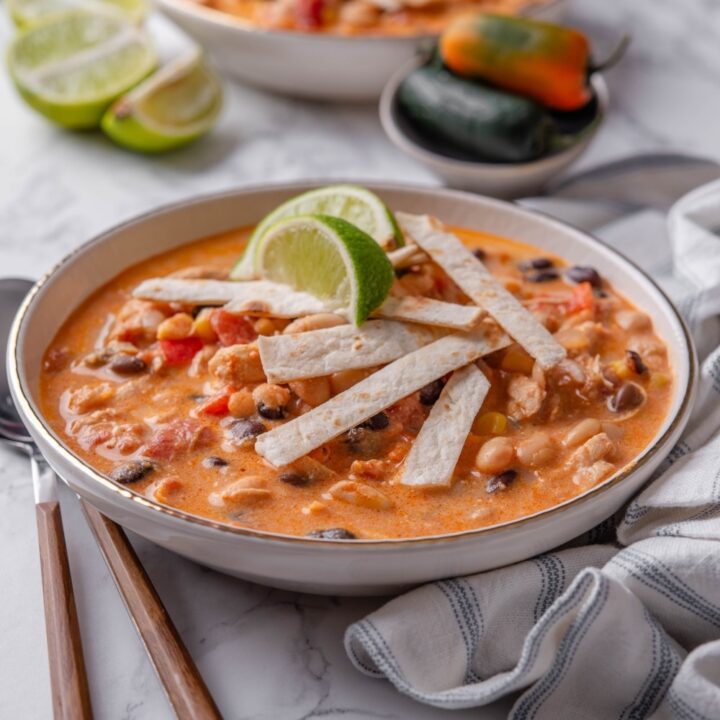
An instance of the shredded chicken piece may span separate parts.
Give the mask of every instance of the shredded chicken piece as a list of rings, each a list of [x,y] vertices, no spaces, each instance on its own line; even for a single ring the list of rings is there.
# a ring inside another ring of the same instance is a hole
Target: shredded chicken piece
[[[603,460],[599,460],[588,467],[578,470],[573,476],[573,483],[585,487],[591,487],[608,477],[615,472],[615,467],[613,464]]]
[[[615,446],[606,433],[600,432],[589,439],[572,454],[568,464],[572,467],[579,469],[585,469],[613,454]]]
[[[532,417],[540,411],[546,396],[544,377],[541,383],[538,377],[531,379],[524,375],[515,375],[510,378],[507,387],[507,391],[510,399],[508,403],[508,414],[516,420],[520,420]]]

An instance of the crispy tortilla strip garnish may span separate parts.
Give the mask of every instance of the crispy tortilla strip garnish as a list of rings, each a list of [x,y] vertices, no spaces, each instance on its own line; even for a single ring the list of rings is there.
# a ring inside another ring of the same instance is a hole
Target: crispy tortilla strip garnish
[[[445,231],[437,220],[426,215],[421,216],[398,213],[397,218],[403,230],[439,264],[465,294],[492,316],[504,330],[546,369],[555,365],[565,357],[565,350],[519,301],[497,281],[487,269],[457,237]]]
[[[481,406],[490,386],[486,377],[473,363],[456,371],[446,384],[421,429],[406,459],[400,480],[401,484],[412,486],[446,486],[450,484],[454,471],[475,417]]]
[[[389,297],[374,314],[374,316],[426,325],[450,328],[467,331],[477,326],[486,314],[482,309],[473,305],[461,305],[419,296],[407,296],[405,297]]]
[[[387,256],[394,268],[401,268],[429,261],[427,254],[414,244],[410,244],[388,252]]]
[[[134,290],[133,295],[140,298],[169,302],[179,302],[191,305],[223,305],[227,303],[226,309],[230,312],[251,315],[268,315],[281,318],[291,318],[328,311],[327,305],[323,301],[308,293],[296,291],[289,287],[275,282],[262,280],[243,282],[208,280],[186,280],[174,278],[157,278],[144,281]]]
[[[294,380],[323,376],[344,370],[373,367],[391,362],[437,339],[437,334],[429,330],[392,321],[372,320],[365,323],[359,328],[349,325],[344,325],[300,333],[259,337],[257,342],[264,371],[269,382],[282,383]]]
[[[258,436],[254,450],[275,466],[286,465],[364,421],[429,383],[456,369],[472,362],[483,355],[503,347],[508,341],[507,337],[499,333],[489,336],[479,333],[469,335],[448,335],[396,360],[325,403],[294,419]]]
[[[189,280],[174,278],[155,278],[141,283],[132,293],[135,297],[166,302],[177,302],[192,305],[224,305],[227,311],[239,314],[292,318],[324,312],[336,312],[343,314],[341,310],[331,307],[311,294],[294,290],[288,286],[270,281],[247,281]],[[464,306],[423,297],[406,297],[402,298],[390,298],[375,312],[374,316],[462,330],[468,330],[474,327],[482,316],[482,311],[474,306]]]

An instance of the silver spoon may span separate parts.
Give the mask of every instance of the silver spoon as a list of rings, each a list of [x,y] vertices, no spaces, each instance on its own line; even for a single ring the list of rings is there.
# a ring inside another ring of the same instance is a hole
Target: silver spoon
[[[75,606],[57,495],[56,476],[40,453],[19,417],[10,395],[3,352],[0,362],[0,441],[30,456],[38,521],[38,538],[40,549],[54,712],[56,720],[84,720],[92,717]],[[81,499],[82,508],[97,542],[176,715],[181,720],[220,720],[221,716],[203,680],[134,550],[121,527],[104,516],[90,504]],[[11,323],[19,306],[33,283],[27,280],[0,278],[0,348],[6,347]]]
[[[54,473],[40,453],[16,412],[10,395],[3,354],[0,370],[0,441],[28,454],[31,464],[39,544],[54,717],[68,720],[93,718],[77,615]],[[18,308],[33,283],[28,280],[14,279],[0,279],[0,347],[6,348],[11,322]]]

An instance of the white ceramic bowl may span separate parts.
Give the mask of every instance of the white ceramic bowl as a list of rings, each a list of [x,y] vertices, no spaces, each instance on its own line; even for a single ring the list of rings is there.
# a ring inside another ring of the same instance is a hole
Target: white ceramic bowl
[[[677,379],[669,415],[653,442],[630,466],[577,498],[534,515],[488,528],[442,536],[403,540],[326,541],[280,535],[227,526],[165,507],[105,478],[72,453],[48,425],[38,408],[38,381],[44,349],[70,313],[94,291],[124,269],[155,254],[206,236],[254,223],[283,200],[312,187],[307,183],[236,191],[190,200],[137,218],[98,236],[72,253],[37,284],[21,308],[12,329],[8,349],[9,377],[14,399],[30,431],[48,461],[71,488],[123,526],[171,550],[224,572],[273,586],[319,593],[380,594],[434,579],[484,570],[519,561],[564,543],[608,517],[636,492],[672,447],[686,423],[695,390],[696,360],[688,332],[675,309],[650,278],[614,251],[584,233],[549,218],[500,201],[449,190],[389,185],[370,186],[394,209],[418,213],[429,212],[452,224],[477,228],[533,244],[576,263],[594,265],[613,284],[652,316],[658,333],[668,342],[671,363]]]
[[[598,72],[592,76],[591,83],[597,99],[597,116],[592,126],[582,133],[578,140],[570,146],[531,162],[515,163],[486,163],[449,157],[431,149],[404,119],[398,109],[396,98],[399,86],[407,75],[425,61],[420,57],[416,57],[395,73],[388,82],[381,95],[379,111],[382,126],[391,141],[401,150],[426,167],[453,188],[469,190],[491,196],[508,199],[539,194],[544,187],[580,157],[585,152],[604,120],[609,102],[607,85]]]
[[[431,34],[402,37],[348,36],[261,29],[238,17],[209,8],[194,0],[157,0],[160,9],[203,46],[222,71],[243,81],[280,94],[319,100],[338,101],[371,101],[378,98],[386,82],[395,70],[414,57],[420,47],[428,44]],[[530,9],[528,14],[548,20],[558,20],[563,13],[567,0],[552,0],[546,5]]]

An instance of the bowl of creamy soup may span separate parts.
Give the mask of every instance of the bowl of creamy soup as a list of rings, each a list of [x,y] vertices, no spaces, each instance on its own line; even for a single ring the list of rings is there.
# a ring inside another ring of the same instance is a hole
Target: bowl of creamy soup
[[[191,200],[132,220],[82,245],[37,284],[18,315],[8,348],[12,392],[33,436],[53,467],[69,486],[117,522],[167,548],[221,571],[271,585],[313,592],[372,594],[518,561],[566,542],[612,514],[643,484],[671,450],[688,418],[697,366],[689,335],[675,308],[650,278],[618,253],[576,229],[508,203],[454,191],[402,186],[337,186],[340,192],[375,202],[380,214],[353,215],[358,225],[310,213],[316,186],[305,184],[243,190]],[[347,295],[364,301],[362,315],[304,281],[301,271],[278,279],[272,263],[296,241],[323,232],[343,237],[349,226],[366,265],[375,263],[386,284],[370,305],[366,289]]]
[[[550,21],[560,20],[566,0],[347,0],[166,0],[159,0],[160,9],[203,46],[222,71],[245,82],[280,94],[328,101],[372,101],[377,99],[390,76],[436,38],[449,20],[460,12],[476,9],[513,14],[525,14]]]

